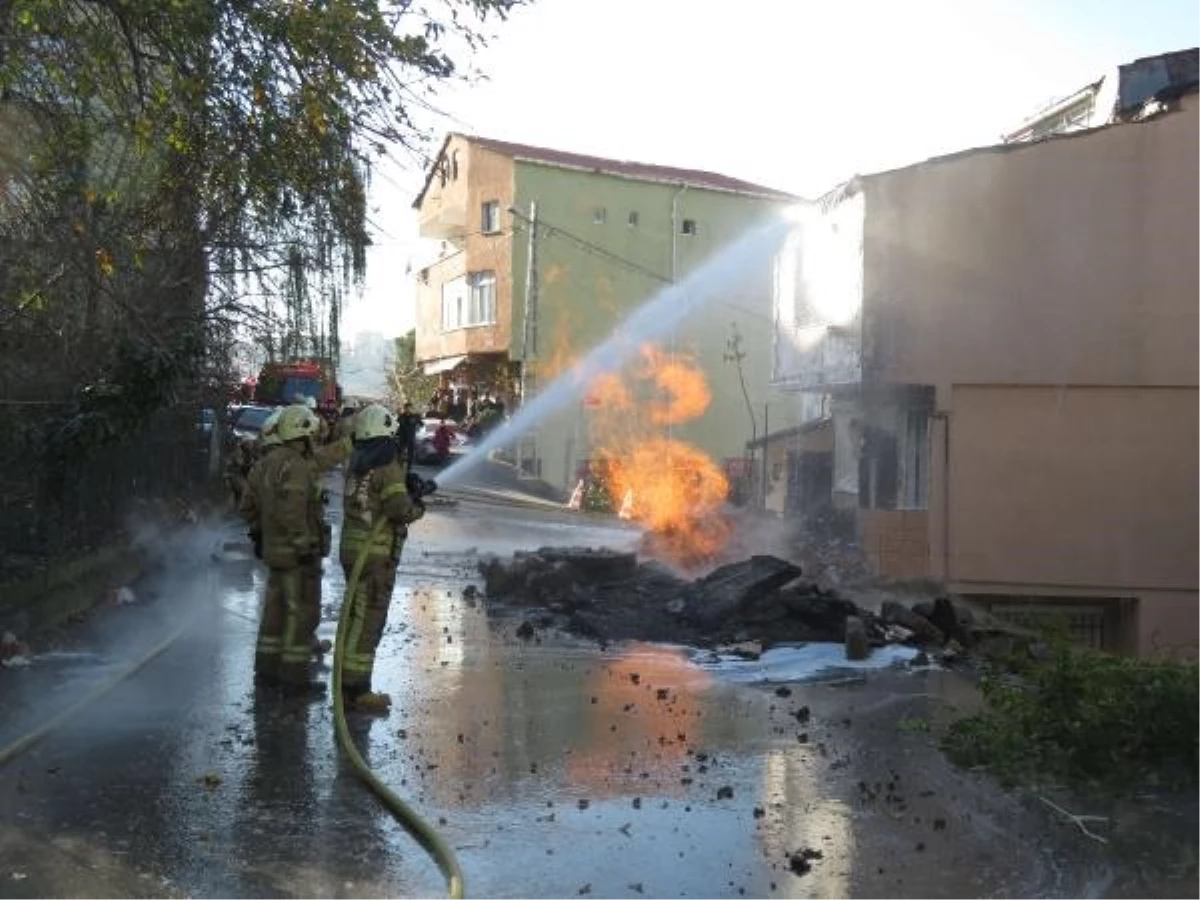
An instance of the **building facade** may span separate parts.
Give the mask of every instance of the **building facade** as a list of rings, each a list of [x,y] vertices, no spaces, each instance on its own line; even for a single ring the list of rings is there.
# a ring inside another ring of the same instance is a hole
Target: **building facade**
[[[1004,143],[1025,142],[1121,122],[1133,121],[1148,112],[1147,108],[1157,97],[1167,102],[1173,93],[1187,89],[1196,83],[1200,69],[1200,50],[1194,48],[1143,58],[1117,67],[1097,80],[1039,110],[1003,136]]]
[[[1136,121],[1043,141],[976,150],[854,180],[814,205],[779,258],[774,380],[778,386],[822,397],[833,430],[831,504],[857,509],[859,531],[874,569],[884,576],[935,578],[998,609],[1034,605],[1062,609],[1089,625],[1098,644],[1145,653],[1195,653],[1197,633],[1197,332],[1198,324],[1197,96],[1193,88]]]
[[[442,241],[443,255],[417,275],[417,357],[428,372],[444,374],[449,382],[504,396],[510,410],[521,403],[522,385],[532,397],[594,347],[615,333],[629,314],[671,284],[687,285],[688,275],[730,243],[799,201],[791,195],[717,174],[598,158],[452,133],[447,139],[416,202],[421,236]],[[712,398],[701,415],[672,425],[673,436],[691,443],[718,459],[743,456],[767,413],[779,425],[789,421],[782,395],[769,386],[772,333],[772,263],[768,252],[719,297],[661,338],[662,351],[691,358],[704,376]],[[521,450],[529,472],[558,487],[569,488],[594,449],[589,431],[589,398],[584,390],[578,403],[540,422]],[[727,359],[736,331],[740,360]],[[537,228],[529,225],[536,206]],[[781,405],[766,413],[773,400]]]

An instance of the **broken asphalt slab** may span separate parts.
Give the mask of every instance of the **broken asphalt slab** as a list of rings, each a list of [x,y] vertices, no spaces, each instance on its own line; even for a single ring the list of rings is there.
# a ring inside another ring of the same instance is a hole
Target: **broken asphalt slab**
[[[480,562],[488,605],[494,608],[547,610],[524,629],[522,637],[532,638],[536,627],[555,627],[603,643],[622,640],[646,640],[715,648],[725,645],[757,646],[755,654],[776,645],[816,642],[844,643],[850,621],[855,654],[892,643],[906,643],[936,650],[948,639],[938,627],[907,607],[889,606],[883,615],[862,608],[837,592],[805,576],[799,566],[774,556],[758,555],[720,567],[698,579],[688,580],[655,561],[640,561],[635,553],[582,547],[544,547],[536,551],[515,553],[510,559],[490,558]],[[938,603],[942,616],[967,617],[948,599]],[[973,634],[964,625],[953,632],[970,640]]]

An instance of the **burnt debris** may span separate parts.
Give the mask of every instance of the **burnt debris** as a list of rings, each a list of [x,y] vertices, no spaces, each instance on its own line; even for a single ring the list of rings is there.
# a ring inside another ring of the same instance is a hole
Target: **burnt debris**
[[[935,648],[953,636],[971,638],[968,615],[948,599],[936,603],[938,623],[955,622],[954,628],[945,628],[900,603],[886,603],[880,614],[862,608],[832,589],[805,575],[799,566],[772,556],[758,555],[721,567],[694,581],[681,577],[660,563],[639,561],[635,553],[590,548],[548,547],[530,552],[518,552],[509,559],[490,558],[480,563],[487,603],[494,607],[548,610],[552,625],[573,633],[605,642],[630,639],[677,642],[703,647],[755,642],[765,649],[776,644],[823,641],[841,643],[846,640],[848,619],[856,656],[866,649],[897,641]]]

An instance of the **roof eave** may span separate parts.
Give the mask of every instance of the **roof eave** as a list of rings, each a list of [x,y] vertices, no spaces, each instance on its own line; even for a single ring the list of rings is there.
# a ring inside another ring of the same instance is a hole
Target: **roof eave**
[[[787,203],[804,202],[804,198],[768,189],[758,192],[719,186],[693,179],[637,175],[602,167],[580,165],[522,155],[513,155],[513,161],[537,165],[603,175],[633,181],[663,184],[674,186],[685,185],[691,189],[704,190]]]

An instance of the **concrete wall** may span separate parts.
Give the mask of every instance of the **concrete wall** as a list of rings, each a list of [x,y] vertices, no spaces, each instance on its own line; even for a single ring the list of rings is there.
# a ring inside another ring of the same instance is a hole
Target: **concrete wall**
[[[458,177],[442,185],[435,175],[419,209],[423,237],[447,232],[447,255],[417,277],[417,360],[423,361],[472,352],[504,352],[512,349],[512,251],[513,239],[509,209],[513,198],[513,163],[511,158],[474,146],[461,137],[452,137],[443,154],[447,160],[457,154]],[[465,274],[487,270],[495,271],[497,315],[495,324],[442,331],[442,285]],[[494,200],[499,202],[501,234],[481,234],[482,203]]]
[[[1178,110],[1156,119],[1028,145],[973,152],[863,179],[865,198],[863,361],[865,383],[935,385],[937,410],[930,429],[929,571],[965,593],[1133,601],[1136,615],[1127,643],[1142,652],[1161,652],[1168,642],[1194,648],[1197,629],[1197,332],[1200,327],[1197,268],[1197,98],[1192,94]]]
[[[1197,457],[1197,389],[994,387],[956,386],[950,420],[950,576],[956,582],[1018,582],[1069,587],[1120,588],[1134,596],[1139,589],[1195,590],[1197,573]]]
[[[674,271],[680,279],[777,208],[779,204],[747,196],[631,180],[518,161],[516,173],[516,205],[525,212],[536,199],[539,218],[646,270],[640,271],[580,246],[568,237],[549,231],[539,241],[539,301],[535,371],[543,382],[565,370],[573,361],[610,336],[630,312],[661,290]],[[674,333],[674,349],[694,356],[707,378],[713,401],[704,416],[673,428],[673,436],[695,444],[716,459],[743,456],[752,430],[735,367],[723,359],[734,322],[742,335],[745,377],[760,434],[763,426],[763,404],[770,402],[772,431],[796,423],[797,403],[769,390],[772,328],[770,260],[764,260],[760,270],[747,272],[746,280],[683,323]],[[572,480],[576,461],[589,456],[589,416],[582,403],[541,423],[537,439],[543,479],[565,488]],[[513,247],[514,295],[523,298],[527,243],[522,234]],[[523,302],[513,307],[511,329],[519,336],[523,328]],[[696,235],[678,234],[683,219],[696,221]],[[604,223],[594,222],[598,209],[604,209]],[[637,212],[637,225],[630,225],[630,212]],[[660,342],[669,350],[670,336]]]
[[[977,151],[863,179],[866,201],[864,300],[864,377],[897,384],[984,384],[1196,385],[1200,282],[1197,277],[1198,159],[1197,97],[1191,95],[1182,110],[1145,123],[1118,126],[1042,142]]]

